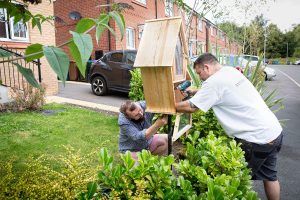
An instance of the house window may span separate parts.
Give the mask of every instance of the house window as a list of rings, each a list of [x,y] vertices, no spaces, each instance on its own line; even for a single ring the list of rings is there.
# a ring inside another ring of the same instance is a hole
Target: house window
[[[27,24],[24,23],[20,21],[16,23],[14,23],[14,19],[13,17],[8,20],[6,9],[0,8],[0,40],[4,40],[21,41],[28,41],[28,29]]]
[[[3,38],[7,38],[8,40],[8,26],[7,19],[6,10],[2,8],[0,8],[0,37],[1,39]]]
[[[126,28],[126,45],[127,49],[135,49],[135,38],[134,29],[132,28]]]
[[[198,22],[198,29],[199,31],[203,31],[203,23],[202,19],[199,19]]]
[[[189,23],[189,21],[193,20],[191,18],[191,14],[193,14],[189,11],[186,11],[185,14],[185,22],[187,26]]]
[[[165,15],[169,17],[173,16],[173,4],[172,0],[165,0]]]
[[[146,5],[146,0],[136,0],[140,3]]]

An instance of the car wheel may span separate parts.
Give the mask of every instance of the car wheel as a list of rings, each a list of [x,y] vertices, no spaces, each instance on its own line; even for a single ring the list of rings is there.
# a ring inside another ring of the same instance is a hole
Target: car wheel
[[[266,82],[268,79],[267,74],[268,73],[264,72],[264,77]]]
[[[106,94],[107,92],[107,85],[105,79],[99,76],[95,77],[94,77],[91,83],[91,88],[94,94],[98,96],[102,96]]]

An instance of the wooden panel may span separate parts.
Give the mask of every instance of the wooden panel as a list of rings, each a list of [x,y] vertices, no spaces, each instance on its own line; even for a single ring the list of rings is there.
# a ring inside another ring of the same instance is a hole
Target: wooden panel
[[[144,92],[145,98],[147,105],[147,112],[157,113],[172,114],[176,113],[175,107],[175,103],[174,88],[172,81],[171,67],[158,67],[154,68],[141,68],[141,72],[143,83]]]
[[[177,17],[173,18],[167,18],[163,20],[146,21],[145,26],[137,55],[135,60],[134,67],[153,67],[157,66],[161,67],[166,66],[173,66],[173,62],[175,54],[175,50],[177,39],[179,35],[182,20],[181,17]]]

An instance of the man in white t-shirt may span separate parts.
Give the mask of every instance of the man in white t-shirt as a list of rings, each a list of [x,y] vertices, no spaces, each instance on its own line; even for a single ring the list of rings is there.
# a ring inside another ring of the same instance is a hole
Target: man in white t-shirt
[[[252,171],[252,180],[263,180],[264,184],[265,192],[269,200],[280,199],[280,186],[277,177],[276,165],[277,155],[280,150],[282,142],[282,128],[277,118],[268,107],[258,92],[249,80],[241,73],[232,67],[223,67],[219,64],[217,59],[211,53],[204,53],[194,63],[194,68],[196,72],[204,82],[200,90],[194,91],[194,95],[191,99],[176,104],[176,108],[177,112],[194,112],[199,109],[205,112],[212,108],[219,122],[222,126],[228,136],[234,137],[240,143],[242,148],[245,152],[245,157],[249,167]]]

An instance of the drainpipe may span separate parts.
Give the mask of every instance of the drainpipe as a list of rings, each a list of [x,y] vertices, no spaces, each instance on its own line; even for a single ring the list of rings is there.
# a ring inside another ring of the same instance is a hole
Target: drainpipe
[[[157,4],[157,0],[155,0],[155,19],[159,18],[158,17],[158,11]]]
[[[108,31],[108,46],[110,52],[111,50],[111,34],[109,30]],[[107,0],[107,4],[109,5],[110,4],[110,0]],[[108,6],[108,12],[110,12],[110,6]],[[108,26],[110,27],[110,22],[108,22]]]
[[[205,25],[206,31],[206,52],[208,52],[209,48],[209,32],[210,26],[209,22],[206,22],[206,27]]]

